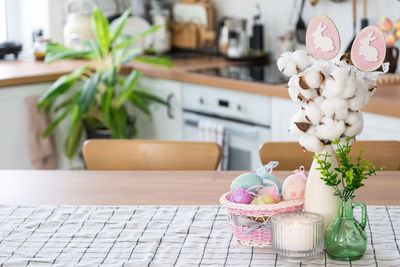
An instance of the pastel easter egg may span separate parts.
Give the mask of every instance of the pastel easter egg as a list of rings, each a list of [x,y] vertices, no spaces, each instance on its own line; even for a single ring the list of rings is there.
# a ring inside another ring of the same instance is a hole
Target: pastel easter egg
[[[237,177],[232,183],[230,188],[232,193],[233,192],[234,192],[236,188],[238,188],[239,187],[247,190],[248,189],[251,187],[259,185],[261,186],[263,183],[261,177],[254,173],[246,173]],[[250,191],[257,192],[259,188],[254,188]]]
[[[382,16],[378,24],[379,28],[380,29],[384,31],[387,31],[391,29],[393,25],[392,21],[388,18],[384,16]]]
[[[260,176],[263,180],[268,180],[272,182],[277,186],[280,193],[282,192],[282,185],[278,178],[274,175],[270,173],[265,173]],[[265,181],[267,182],[263,182],[264,187],[265,186],[269,184],[269,182]]]
[[[271,196],[267,195],[265,196],[260,196],[253,199],[250,204],[254,205],[258,205],[273,204],[274,202],[273,198]]]
[[[382,64],[385,58],[386,50],[386,44],[384,36],[377,26],[367,26],[357,35],[352,45],[351,52],[351,60],[356,67],[360,70],[365,71],[373,71],[379,68]]]
[[[230,195],[230,201],[235,203],[248,204],[252,201],[252,198],[249,192],[242,188],[238,187],[237,187],[234,192]]]
[[[303,198],[305,190],[306,182],[304,178],[301,174],[297,173],[296,173],[287,177],[284,182],[282,188],[282,193],[284,201],[299,199]]]
[[[386,39],[386,44],[389,46],[393,46],[395,44],[396,40],[396,36],[392,33],[391,33],[387,35],[386,34],[385,41]]]
[[[268,184],[257,192],[257,195],[262,196],[271,196],[273,199],[274,203],[279,203],[277,202],[281,201],[281,195],[278,188],[276,184],[269,180],[270,184]]]

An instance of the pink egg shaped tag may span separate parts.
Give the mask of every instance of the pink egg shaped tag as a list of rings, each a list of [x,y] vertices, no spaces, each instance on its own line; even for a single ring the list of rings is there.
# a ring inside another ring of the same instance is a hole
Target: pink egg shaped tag
[[[354,65],[359,69],[365,71],[373,71],[379,68],[382,64],[385,58],[386,52],[386,48],[385,39],[382,33],[377,26],[368,26],[361,31],[354,40],[351,51],[351,59]]]
[[[311,21],[308,26],[306,34],[306,45],[308,50],[312,57],[318,59],[329,60],[335,57],[338,53],[340,49],[340,36],[337,29],[335,24],[327,16],[323,15],[316,15]]]

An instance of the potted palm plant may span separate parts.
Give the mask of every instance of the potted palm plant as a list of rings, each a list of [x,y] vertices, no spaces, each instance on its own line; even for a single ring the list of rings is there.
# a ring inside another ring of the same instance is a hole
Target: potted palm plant
[[[64,144],[65,155],[71,160],[78,148],[82,134],[89,129],[103,129],[110,130],[111,138],[118,139],[124,139],[131,138],[135,133],[134,120],[128,111],[129,105],[133,105],[150,117],[151,113],[148,106],[149,102],[154,102],[167,105],[164,100],[145,90],[138,88],[137,83],[141,74],[140,70],[134,69],[126,76],[120,75],[121,67],[132,60],[164,66],[172,66],[172,61],[164,57],[143,54],[143,49],[131,45],[141,38],[158,30],[161,26],[154,26],[148,30],[133,36],[123,36],[121,33],[125,23],[130,14],[130,9],[123,13],[111,27],[99,8],[95,8],[92,15],[92,24],[96,38],[85,42],[84,51],[79,51],[54,43],[47,44],[45,62],[49,63],[57,60],[74,58],[87,59],[87,63],[70,73],[60,77],[39,99],[38,108],[52,114],[54,118],[42,135],[47,138],[62,120],[70,119],[69,131]],[[82,84],[77,81],[83,82],[83,86],[76,86]],[[91,135],[91,130],[87,135]]]

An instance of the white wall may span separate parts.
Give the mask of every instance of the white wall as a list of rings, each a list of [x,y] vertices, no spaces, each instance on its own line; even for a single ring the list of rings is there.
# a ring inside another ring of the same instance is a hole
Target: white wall
[[[287,31],[294,28],[298,17],[298,10],[301,0],[281,0],[277,1],[265,0],[212,0],[217,14],[217,18],[224,16],[233,16],[247,18],[249,22],[252,21],[252,16],[255,10],[255,4],[260,4],[263,15],[267,50],[277,53],[277,36],[281,35]],[[328,0],[320,0],[316,6],[311,6],[308,0],[306,0],[303,17],[304,21],[308,23],[312,17],[318,14],[324,14],[330,17],[336,24],[340,33],[342,41],[342,48],[346,47],[353,34],[352,25],[352,1],[348,0],[339,4]],[[400,9],[400,1],[396,0],[368,0],[367,13],[371,25],[376,25],[382,15],[391,18],[394,22],[399,19]],[[362,1],[358,0],[357,11],[358,9],[358,22],[357,29],[359,29],[359,24],[362,14]],[[250,34],[251,23],[247,23]]]

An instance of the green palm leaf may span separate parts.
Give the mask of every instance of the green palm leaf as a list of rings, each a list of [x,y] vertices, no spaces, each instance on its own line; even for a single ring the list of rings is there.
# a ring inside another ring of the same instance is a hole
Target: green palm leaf
[[[91,52],[89,51],[79,51],[69,48],[66,47],[60,44],[54,43],[48,43],[46,46],[46,52],[45,63],[50,63],[57,60],[65,59],[78,58],[87,59],[91,58]]]
[[[92,22],[94,26],[95,30],[95,34],[97,39],[97,41],[102,52],[103,56],[108,54],[110,45],[109,23],[105,16],[104,16],[99,8],[95,8],[93,12],[92,17]]]
[[[96,94],[99,83],[101,77],[101,73],[102,72],[98,71],[91,77],[85,82],[83,89],[78,101],[79,107],[79,109],[82,114],[86,114],[89,110],[94,100],[95,94]]]

